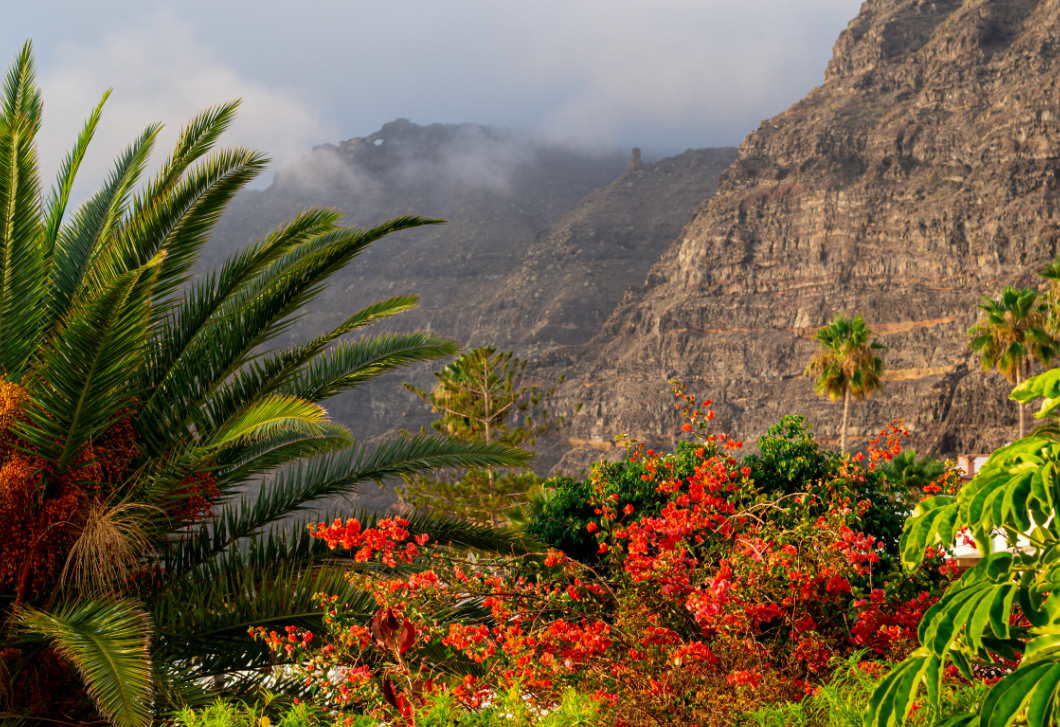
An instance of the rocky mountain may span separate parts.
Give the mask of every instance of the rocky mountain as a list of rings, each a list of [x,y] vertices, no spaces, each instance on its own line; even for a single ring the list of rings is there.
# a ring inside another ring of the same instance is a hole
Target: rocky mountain
[[[351,311],[387,295],[414,293],[421,295],[421,307],[394,320],[394,327],[406,329],[442,326],[444,332],[466,341],[478,326],[480,309],[501,279],[520,266],[526,250],[540,233],[560,221],[584,196],[616,179],[627,163],[625,155],[581,153],[520,132],[469,124],[423,126],[397,119],[367,137],[319,146],[293,167],[279,171],[268,190],[247,192],[235,200],[217,228],[211,265],[232,250],[311,206],[335,207],[345,214],[346,223],[366,226],[407,213],[448,220],[446,225],[421,228],[388,236],[375,245],[331,284],[322,299],[307,311],[296,335],[302,336],[341,320]]]
[[[632,288],[589,345],[558,347],[541,358],[544,366],[575,373],[561,393],[567,402],[585,401],[585,410],[555,449],[569,468],[608,453],[613,435],[625,431],[652,442],[669,443],[677,426],[665,380],[674,375],[717,403],[719,427],[751,442],[784,414],[805,414],[827,441],[837,442],[841,405],[817,398],[802,372],[815,347],[811,334],[837,312],[862,313],[889,352],[883,393],[853,407],[854,445],[858,446],[891,419],[904,416],[918,451],[947,455],[990,450],[1015,436],[1015,410],[999,375],[984,375],[967,351],[965,331],[975,321],[975,302],[1008,284],[1037,285],[1034,271],[1057,255],[1060,152],[1060,0],[868,0],[838,40],[822,86],[748,136],[713,198],[703,203],[640,286]]]
[[[448,220],[448,224],[406,231],[381,240],[338,277],[304,314],[293,335],[304,338],[340,321],[353,310],[392,294],[417,293],[422,306],[370,331],[426,329],[454,337],[469,345],[493,344],[533,359],[556,345],[586,343],[597,334],[630,285],[641,282],[702,201],[714,193],[720,174],[736,159],[736,149],[696,149],[648,164],[639,155],[585,153],[522,133],[470,124],[421,126],[399,119],[367,137],[317,147],[296,166],[279,172],[269,189],[249,192],[236,199],[219,224],[206,263],[215,266],[228,253],[309,206],[332,206],[344,211],[348,223],[366,225],[410,212]],[[427,365],[398,372],[329,404],[330,413],[364,439],[377,439],[401,428],[416,429],[432,420],[428,408],[400,385],[405,380],[429,389],[434,381]],[[382,507],[388,498],[372,495],[357,504]]]
[[[553,346],[586,343],[596,334],[629,287],[642,283],[650,266],[668,246],[702,200],[714,193],[719,176],[736,158],[735,148],[690,150],[646,165],[641,159],[639,149],[635,149],[625,173],[613,183],[588,195],[568,215],[542,234],[527,248],[521,265],[510,272],[487,305],[471,340],[516,349],[529,356]]]

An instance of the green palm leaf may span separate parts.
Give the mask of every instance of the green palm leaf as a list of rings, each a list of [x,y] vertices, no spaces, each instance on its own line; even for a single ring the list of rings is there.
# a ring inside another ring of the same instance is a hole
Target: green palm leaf
[[[10,378],[20,379],[29,359],[39,343],[46,293],[47,274],[43,250],[39,243],[41,216],[35,135],[40,125],[41,105],[40,94],[36,87],[30,47],[27,43],[7,76],[3,90],[3,115],[0,119],[0,366]]]
[[[85,291],[91,262],[109,242],[113,229],[119,222],[126,205],[130,191],[143,171],[160,127],[154,124],[148,127],[119,157],[104,186],[78,209],[71,223],[61,228],[55,247],[52,265],[50,319],[54,327],[68,314],[77,295]]]
[[[21,436],[34,447],[38,455],[53,463],[55,476],[62,475],[80,454],[86,444],[110,426],[119,410],[129,405],[128,370],[136,365],[141,356],[148,311],[147,303],[160,259],[139,269],[120,276],[102,294],[79,309],[69,323],[42,353],[41,367],[35,371],[29,384],[34,396],[34,405],[27,411],[32,423],[18,427]]]
[[[51,613],[25,607],[18,612],[19,623],[26,630],[44,637],[58,653],[81,673],[89,694],[103,715],[119,727],[133,727],[149,724],[151,703],[151,675],[148,647],[151,628],[145,613],[126,602],[91,602],[64,606]]]

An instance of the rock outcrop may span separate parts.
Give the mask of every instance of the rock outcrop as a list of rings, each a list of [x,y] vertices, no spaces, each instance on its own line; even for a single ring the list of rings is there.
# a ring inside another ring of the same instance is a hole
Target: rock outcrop
[[[647,165],[640,160],[638,149],[633,152],[639,167],[633,165],[613,183],[586,196],[578,206],[526,248],[521,264],[507,275],[490,300],[471,339],[472,344],[485,343],[519,351],[523,356],[533,356],[553,346],[586,343],[598,333],[629,287],[641,283],[653,263],[666,250],[702,200],[714,194],[719,176],[736,158],[735,148],[689,150]]]
[[[739,159],[723,176],[717,194],[703,205],[640,286],[631,289],[591,344],[553,350],[541,364],[575,372],[562,394],[567,402],[585,401],[585,409],[568,432],[564,462],[570,468],[607,453],[613,434],[628,432],[654,442],[669,443],[677,426],[664,382],[673,375],[716,402],[720,427],[752,442],[783,414],[805,414],[825,439],[838,443],[839,406],[817,398],[802,371],[816,347],[811,334],[838,312],[864,315],[889,352],[883,393],[853,407],[853,442],[859,447],[888,420],[904,416],[918,451],[943,455],[991,449],[1015,436],[1015,413],[1002,378],[982,374],[967,349],[965,331],[975,320],[975,302],[1008,284],[1037,285],[1034,271],[1057,255],[1060,151],[1060,4],[1057,0],[869,0],[837,41],[823,84],[787,111],[762,123],[741,145]]]

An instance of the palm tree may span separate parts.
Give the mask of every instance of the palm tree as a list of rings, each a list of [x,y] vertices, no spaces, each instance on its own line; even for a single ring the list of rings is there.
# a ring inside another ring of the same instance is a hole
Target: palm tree
[[[362,484],[446,468],[525,467],[529,455],[506,446],[459,442],[420,434],[368,448],[328,417],[320,402],[406,364],[454,355],[455,341],[421,332],[347,338],[349,334],[416,305],[412,295],[390,298],[354,312],[333,330],[288,348],[270,349],[270,341],[289,330],[329,277],[388,233],[440,221],[403,216],[368,229],[341,227],[335,210],[310,209],[227,259],[220,269],[194,278],[191,271],[228,201],[266,166],[263,155],[243,147],[211,151],[233,118],[237,103],[222,104],[202,112],[183,129],[173,152],[151,180],[143,176],[160,127],[151,125],[120,155],[100,190],[68,215],[73,181],[100,118],[104,101],[90,114],[49,195],[41,194],[35,140],[43,116],[40,96],[29,42],[16,57],[0,91],[0,718],[23,714],[47,724],[105,721],[124,727],[145,724],[166,705],[201,702],[217,694],[244,691],[269,664],[269,653],[246,634],[249,626],[293,623],[310,629],[322,626],[315,592],[336,592],[369,614],[375,606],[347,585],[335,556],[295,516],[319,510],[317,503],[356,493]],[[513,536],[450,520],[416,516],[409,527],[439,542],[474,548],[515,548]]]
[[[1045,365],[1056,356],[1060,345],[1048,330],[1048,306],[1039,301],[1039,291],[1032,288],[1019,289],[1009,286],[1004,289],[998,301],[985,295],[978,306],[981,311],[979,319],[968,331],[970,349],[979,353],[984,373],[994,367],[1016,387],[1030,376],[1032,361],[1036,360]],[[1020,438],[1025,437],[1024,402],[1017,402]]]
[[[1045,329],[1052,337],[1057,338],[1060,334],[1060,257],[1053,261],[1038,271],[1039,275],[1048,281],[1049,287],[1045,294],[1045,302],[1047,314]]]
[[[884,368],[883,357],[876,354],[887,352],[887,347],[870,340],[872,333],[861,315],[849,320],[840,313],[828,325],[816,331],[815,338],[819,344],[819,350],[811,359],[803,375],[817,377],[815,389],[818,395],[828,395],[833,402],[842,397],[844,404],[841,435],[841,451],[846,452],[850,405],[851,399],[859,399],[868,396],[881,388],[881,378]]]
[[[942,461],[929,456],[917,458],[915,448],[903,451],[877,468],[896,489],[902,499],[912,506],[923,497],[923,488],[933,483],[945,474],[949,469]]]

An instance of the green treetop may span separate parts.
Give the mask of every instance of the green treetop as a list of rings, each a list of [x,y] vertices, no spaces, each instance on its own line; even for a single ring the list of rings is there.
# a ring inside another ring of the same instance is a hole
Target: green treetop
[[[452,439],[472,443],[497,443],[532,450],[536,438],[556,431],[565,425],[565,418],[553,416],[547,405],[555,390],[555,384],[544,390],[523,383],[527,362],[514,357],[512,352],[499,352],[493,347],[480,347],[465,353],[435,375],[438,382],[430,393],[405,383],[406,388],[415,393],[441,417],[431,425],[436,431]],[[421,477],[409,478],[401,493],[404,500],[411,505],[455,514],[476,521],[496,524],[502,520],[505,509],[525,499],[527,491],[541,482],[533,473],[498,473],[493,467],[482,470],[471,470],[458,479]],[[561,384],[565,377],[561,376],[556,383]]]
[[[995,300],[985,295],[978,307],[981,311],[979,319],[968,331],[970,349],[979,353],[984,373],[994,367],[1014,385],[1018,386],[1030,376],[1032,362],[1036,360],[1045,365],[1058,354],[1058,343],[1048,330],[1048,306],[1039,299],[1039,291],[1032,288],[1019,289],[1009,286],[1004,289],[999,299]],[[1025,437],[1024,402],[1017,402],[1020,438]]]
[[[819,350],[811,359],[803,375],[816,377],[816,391],[818,395],[826,395],[833,401],[842,398],[844,403],[841,431],[841,450],[846,452],[850,405],[851,400],[870,396],[881,388],[881,378],[885,365],[881,354],[886,352],[888,348],[870,339],[872,334],[862,315],[851,319],[839,314],[826,326],[818,330],[815,337],[819,344]]]

